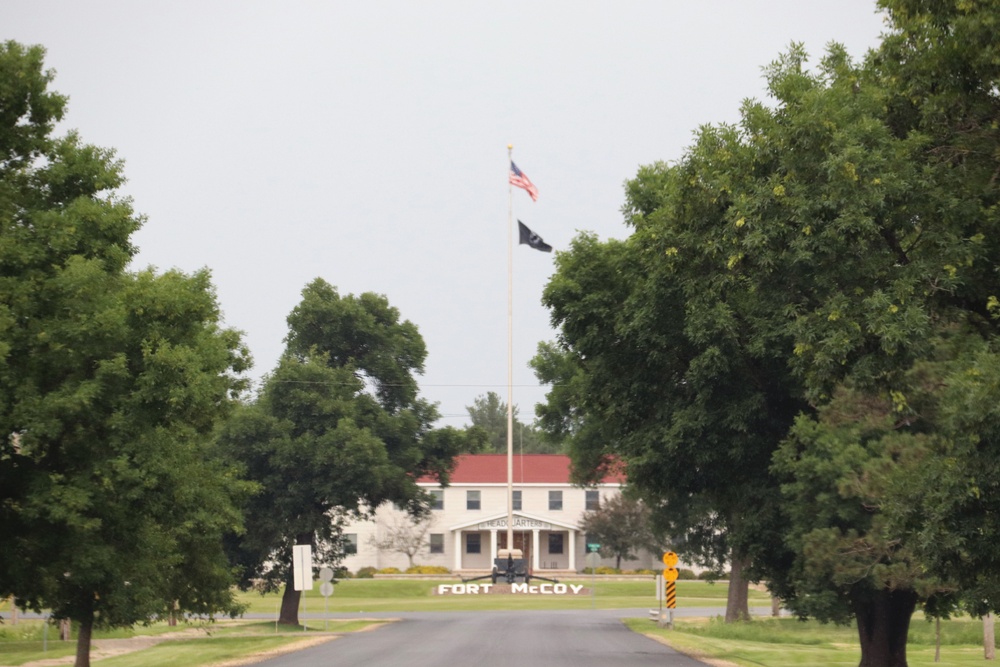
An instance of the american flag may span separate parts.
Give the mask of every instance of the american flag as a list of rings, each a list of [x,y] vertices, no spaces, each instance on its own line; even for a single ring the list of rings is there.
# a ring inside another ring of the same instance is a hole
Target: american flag
[[[533,201],[537,201],[538,197],[538,190],[531,182],[529,178],[511,161],[510,166],[510,171],[509,182],[518,187],[525,189]]]

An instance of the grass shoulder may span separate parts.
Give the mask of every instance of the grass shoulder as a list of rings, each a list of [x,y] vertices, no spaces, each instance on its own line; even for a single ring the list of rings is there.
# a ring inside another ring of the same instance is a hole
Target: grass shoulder
[[[247,621],[242,620],[184,624],[175,626],[159,623],[127,630],[95,632],[92,649],[92,659],[105,667],[138,667],[153,664],[169,667],[221,667],[244,664],[332,640],[343,634],[376,628],[390,621],[379,620],[349,619],[343,620],[314,621],[307,627],[276,626],[273,622]],[[0,665],[14,667],[29,667],[40,664],[50,665],[71,664],[75,653],[75,636],[69,641],[58,641],[52,628],[48,629],[49,637],[45,637],[45,623],[38,620],[25,620],[16,625],[0,628]]]
[[[727,624],[718,618],[677,619],[674,630],[659,627],[655,622],[645,618],[624,619],[628,627],[668,645],[680,652],[712,664],[745,667],[798,667],[802,665],[815,665],[855,667],[860,659],[857,631],[853,626],[843,626],[786,618],[756,618],[748,622]],[[919,614],[911,623],[907,654],[910,667],[962,667],[983,662],[982,623],[976,619],[962,618],[941,622],[941,661],[934,662],[936,642],[934,625],[926,621]]]

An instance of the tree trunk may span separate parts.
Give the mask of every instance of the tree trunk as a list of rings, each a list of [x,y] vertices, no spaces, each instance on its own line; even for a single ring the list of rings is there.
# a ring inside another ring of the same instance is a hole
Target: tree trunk
[[[93,611],[84,618],[80,619],[80,623],[74,667],[90,667],[90,654],[91,642],[94,620]]]
[[[996,656],[995,649],[994,618],[991,614],[987,614],[983,619],[983,630],[984,652],[984,656],[986,660],[994,660]]]
[[[730,575],[728,589],[725,622],[730,623],[750,620],[749,607],[749,581],[743,577],[743,571],[748,562],[745,558],[733,555],[731,559]]]
[[[286,578],[286,584],[282,599],[278,621],[279,624],[300,626],[298,610],[301,598],[301,591],[294,590],[294,569],[290,564]],[[296,537],[296,545],[312,544],[313,532],[298,534]]]
[[[61,619],[59,624],[60,634],[60,641],[69,641],[71,638],[71,623],[70,619]]]
[[[883,589],[878,591],[868,591],[852,596],[851,603],[856,617],[861,649],[861,660],[858,667],[907,667],[906,648],[909,624],[917,602],[917,594],[911,590],[894,590]]]
[[[298,611],[301,598],[301,591],[294,590],[294,584],[291,582],[287,582],[283,593],[278,621],[278,624],[299,626],[299,621]]]
[[[941,634],[941,621],[940,617],[935,617],[935,653],[934,662],[940,662]]]

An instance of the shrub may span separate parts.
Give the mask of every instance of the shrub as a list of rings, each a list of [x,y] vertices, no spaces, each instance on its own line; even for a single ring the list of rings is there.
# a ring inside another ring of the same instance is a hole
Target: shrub
[[[701,580],[714,581],[726,578],[726,573],[718,572],[719,571],[706,570],[698,575],[698,579]]]
[[[346,567],[340,566],[342,567],[337,568],[335,575],[337,579],[350,579],[354,576]]]
[[[595,573],[596,574],[610,575],[611,574],[620,574],[621,572],[620,570],[607,566],[603,566],[596,568]]]
[[[382,568],[376,571],[376,573],[381,574],[401,574],[401,570],[397,568],[393,567],[385,567],[387,568]]]
[[[450,574],[451,572],[448,568],[441,566],[436,566],[416,565],[411,567],[407,568],[406,573],[409,574]]]
[[[356,578],[364,578],[366,579],[373,578],[376,572],[376,568],[371,566],[367,566],[359,569],[355,575]]]
[[[678,580],[694,580],[698,579],[698,576],[693,570],[685,568],[680,568],[678,571]]]

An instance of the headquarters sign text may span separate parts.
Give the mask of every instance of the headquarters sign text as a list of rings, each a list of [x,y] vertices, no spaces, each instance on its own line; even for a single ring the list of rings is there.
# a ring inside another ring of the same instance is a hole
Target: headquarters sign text
[[[552,524],[544,521],[517,516],[514,516],[514,529],[543,530],[552,530]],[[507,518],[500,518],[494,520],[483,522],[477,525],[479,530],[507,529]]]

